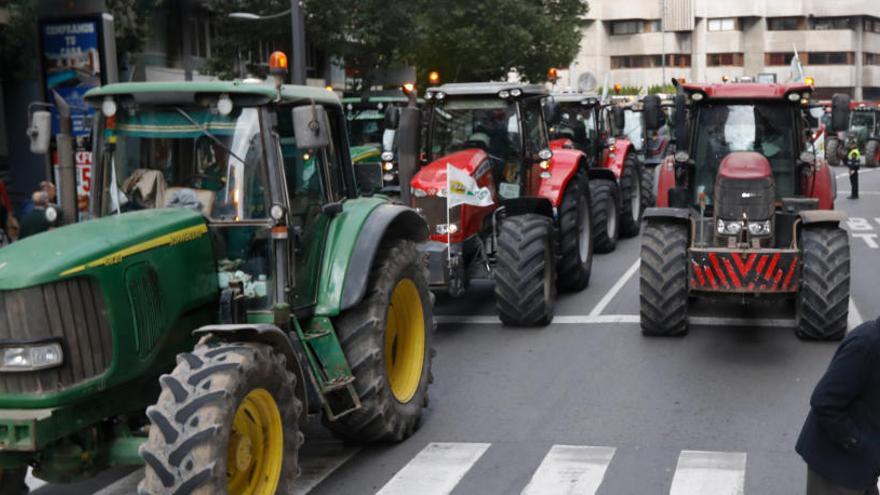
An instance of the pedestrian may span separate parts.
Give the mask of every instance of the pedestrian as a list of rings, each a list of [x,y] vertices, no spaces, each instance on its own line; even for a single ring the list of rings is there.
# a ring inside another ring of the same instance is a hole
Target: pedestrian
[[[847,335],[836,351],[827,370],[816,386],[810,400],[811,408],[797,442],[796,449],[808,466],[806,494],[811,495],[878,495],[878,477],[880,473],[880,366],[876,365],[880,357],[880,319],[862,324]]]
[[[849,169],[849,174],[851,186],[851,193],[848,199],[858,199],[859,196],[858,191],[858,174],[861,162],[861,155],[859,150],[857,141],[853,138],[849,143],[850,149],[847,154],[846,163]]]
[[[33,193],[31,199],[33,206],[32,210],[21,218],[19,239],[23,239],[30,236],[46,231],[50,228],[50,223],[46,216],[46,210],[49,205],[49,194],[43,190],[38,190]]]
[[[50,204],[55,204],[57,197],[57,190],[54,184],[48,181],[41,181],[38,186],[39,190],[46,192],[48,196],[48,200]],[[20,211],[22,218],[33,211],[34,205],[32,199],[27,199],[21,203]]]
[[[13,207],[7,192],[6,186],[3,180],[0,180],[0,227],[2,230],[7,243],[17,239],[18,235],[18,223],[13,213]]]

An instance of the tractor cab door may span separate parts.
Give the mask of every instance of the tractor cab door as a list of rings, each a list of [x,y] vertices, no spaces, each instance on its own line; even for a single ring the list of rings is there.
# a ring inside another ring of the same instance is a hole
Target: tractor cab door
[[[322,212],[322,208],[325,204],[341,200],[344,193],[337,147],[333,145],[325,149],[304,149],[298,146],[294,130],[290,106],[277,108],[277,132],[284,172],[286,192],[288,199],[288,221],[292,248],[293,284],[294,289],[291,298],[291,306],[295,311],[306,309],[314,305],[317,299],[317,286],[324,244],[328,229],[330,217]],[[339,141],[331,137],[331,144]],[[333,132],[339,132],[338,128],[333,128]]]
[[[540,182],[540,175],[539,164],[541,160],[540,155],[542,151],[549,150],[549,140],[544,118],[544,110],[545,98],[527,98],[522,101],[520,109],[522,124],[524,159],[522,164],[523,176],[523,181],[526,185],[526,196],[536,195]]]

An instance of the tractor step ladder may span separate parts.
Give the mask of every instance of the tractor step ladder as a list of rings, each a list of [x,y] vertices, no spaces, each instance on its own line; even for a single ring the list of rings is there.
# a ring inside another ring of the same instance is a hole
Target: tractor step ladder
[[[361,408],[361,403],[353,384],[355,380],[331,322],[328,317],[313,317],[305,331],[296,323],[296,331],[303,345],[313,372],[317,387],[322,395],[324,408],[329,420],[333,421]]]

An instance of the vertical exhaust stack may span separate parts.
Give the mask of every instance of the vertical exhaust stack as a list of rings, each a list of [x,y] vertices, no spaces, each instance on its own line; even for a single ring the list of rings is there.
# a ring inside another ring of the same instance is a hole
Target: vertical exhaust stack
[[[76,175],[76,168],[74,158],[74,143],[71,114],[69,105],[57,92],[53,91],[53,96],[59,116],[60,124],[59,132],[56,138],[59,168],[59,190],[62,209],[62,218],[63,224],[72,224],[78,220],[78,209]]]

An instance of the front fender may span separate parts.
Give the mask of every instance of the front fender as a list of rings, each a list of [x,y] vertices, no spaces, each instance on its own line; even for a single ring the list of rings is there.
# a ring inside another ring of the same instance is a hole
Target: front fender
[[[669,206],[669,190],[676,186],[674,163],[674,159],[670,156],[663,161],[656,170],[656,203],[657,207],[665,207]]]
[[[616,138],[613,146],[614,150],[608,149],[603,155],[603,162],[602,167],[613,171],[616,178],[619,180],[621,176],[627,156],[631,153],[635,152],[633,145],[627,138]]]
[[[558,149],[554,151],[549,170],[550,177],[545,179],[541,179],[538,190],[538,196],[549,199],[554,207],[558,207],[562,201],[562,197],[566,188],[571,180],[577,173],[581,165],[586,163],[585,156],[580,150]]]
[[[394,205],[380,198],[359,198],[345,201],[342,213],[336,216],[330,223],[318,286],[317,302],[315,315],[333,317],[359,303],[365,294],[370,269],[380,244],[387,234],[421,243],[427,238],[428,230],[424,221],[413,209],[400,205]]]

